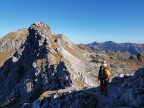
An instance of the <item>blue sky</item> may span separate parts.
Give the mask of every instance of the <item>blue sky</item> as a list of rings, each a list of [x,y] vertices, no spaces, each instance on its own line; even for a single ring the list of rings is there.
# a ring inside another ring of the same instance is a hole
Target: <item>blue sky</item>
[[[37,21],[41,20],[45,22],[50,26],[53,33],[64,34],[69,38],[76,43],[90,43],[94,41],[102,42],[111,40],[112,41],[120,43],[125,42],[140,43],[144,43],[144,0],[0,0],[0,36],[3,36],[10,32],[15,31],[21,28],[27,28],[33,23]]]

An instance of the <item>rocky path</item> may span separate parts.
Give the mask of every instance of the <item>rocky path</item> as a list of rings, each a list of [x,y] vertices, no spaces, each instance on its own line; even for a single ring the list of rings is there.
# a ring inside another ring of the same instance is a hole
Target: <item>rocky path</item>
[[[101,94],[100,92],[100,88],[98,87],[88,88],[83,90],[85,91],[96,96],[98,98],[99,102],[99,108],[126,108],[128,107],[123,107],[117,104],[115,99],[114,98],[115,94],[116,95],[115,91],[119,85],[120,84],[110,84],[108,85],[109,91],[109,92],[107,96]],[[76,91],[77,91],[77,90],[71,87],[69,87],[65,89],[58,90],[59,94],[61,92]]]
[[[109,84],[108,87],[109,91],[107,96],[101,94],[100,92],[100,88],[98,87],[96,87],[96,88],[89,91],[90,92],[96,96],[98,98],[99,102],[99,108],[129,108],[127,107],[126,107],[119,105],[114,97],[116,96],[116,94],[115,90],[118,88],[119,84]]]

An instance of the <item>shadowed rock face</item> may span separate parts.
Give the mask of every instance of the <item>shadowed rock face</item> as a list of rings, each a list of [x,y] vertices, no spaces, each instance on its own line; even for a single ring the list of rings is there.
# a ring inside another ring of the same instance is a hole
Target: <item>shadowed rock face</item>
[[[85,91],[74,91],[70,93],[70,92],[57,93],[52,96],[48,98],[46,98],[42,101],[40,103],[39,107],[44,108],[70,108],[68,107],[75,108],[97,108],[98,106],[98,101],[97,97],[93,94],[89,93]],[[37,106],[38,101],[36,101],[32,104],[33,108],[35,108],[36,104]],[[28,105],[24,107],[29,107]]]

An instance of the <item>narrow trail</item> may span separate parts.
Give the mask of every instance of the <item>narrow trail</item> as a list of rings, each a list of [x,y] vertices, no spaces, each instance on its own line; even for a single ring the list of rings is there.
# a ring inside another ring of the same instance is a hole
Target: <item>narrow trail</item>
[[[119,84],[108,84],[108,91],[109,89],[108,94],[107,96],[101,94],[100,89],[98,86],[97,88],[92,90],[92,91],[89,92],[93,94],[98,98],[99,102],[99,106],[97,107],[102,108],[129,108],[131,107],[127,107],[119,104],[115,98],[114,98],[117,94],[116,95],[116,90],[119,86]]]
[[[84,89],[86,92],[94,95],[98,98],[99,102],[98,108],[128,108],[130,107],[126,107],[118,105],[118,104],[115,99],[114,96],[116,96],[116,91],[115,93],[116,90],[119,86],[119,84],[115,83],[116,84],[112,83],[109,83],[108,86],[108,95],[106,96],[101,94],[100,89],[99,87],[95,87],[87,89]],[[62,92],[73,91],[78,91],[72,87],[69,87],[65,89],[58,90],[58,92]]]
[[[117,103],[116,105],[115,100],[113,96],[114,96],[112,87],[109,87],[109,91],[107,96],[101,94],[99,89],[96,90],[94,94],[96,95],[99,101],[99,108],[112,108],[117,106]]]

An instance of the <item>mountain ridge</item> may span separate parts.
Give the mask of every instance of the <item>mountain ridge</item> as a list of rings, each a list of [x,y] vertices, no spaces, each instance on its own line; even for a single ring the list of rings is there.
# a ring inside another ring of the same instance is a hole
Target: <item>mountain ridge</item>
[[[131,53],[129,54],[135,55],[139,53],[144,53],[144,44],[136,43],[129,43],[131,42],[123,43],[116,43],[112,41],[100,42],[94,41],[96,42],[94,42],[87,44],[82,44],[94,50],[98,51],[109,50],[107,49],[114,51],[128,51]]]
[[[1,95],[0,96],[0,105],[11,107],[15,107],[15,103],[19,104],[19,108],[23,104],[24,106],[26,102],[32,102],[38,98],[44,91],[49,90],[56,90],[68,87],[72,85],[76,88],[81,88],[87,85],[96,85],[94,78],[90,80],[87,76],[85,62],[87,61],[86,56],[89,52],[80,48],[80,47],[72,42],[66,37],[62,35],[58,34],[52,34],[49,27],[43,22],[36,22],[29,27],[23,37],[22,34],[26,30],[21,30],[22,32],[18,31],[14,33],[6,35],[0,43],[1,51],[0,50],[1,58],[0,77],[1,81],[0,85],[2,88],[0,91]],[[17,42],[18,38],[20,40],[18,45]],[[5,53],[9,51],[12,51],[7,54]],[[2,58],[6,55],[5,59]],[[85,78],[87,80],[84,80],[84,76]]]
[[[56,34],[51,32],[50,27],[42,21],[38,21],[30,26],[28,29],[22,29],[15,32],[10,33],[1,39],[0,40],[0,77],[0,107],[9,108],[9,107],[20,108],[35,108],[35,105],[39,105],[39,107],[46,108],[48,107],[53,108],[57,108],[80,107],[78,108],[88,107],[93,108],[98,107],[98,101],[101,97],[99,94],[99,83],[97,80],[97,75],[102,61],[107,59],[107,61],[112,73],[110,83],[113,82],[113,79],[118,77],[125,76],[129,76],[133,75],[138,68],[143,67],[144,63],[143,61],[139,61],[134,56],[130,58],[130,54],[127,52],[123,53],[119,52],[117,53],[109,51],[107,52],[96,52],[85,47],[74,43],[65,36],[61,34]],[[94,90],[97,93],[90,93]]]

